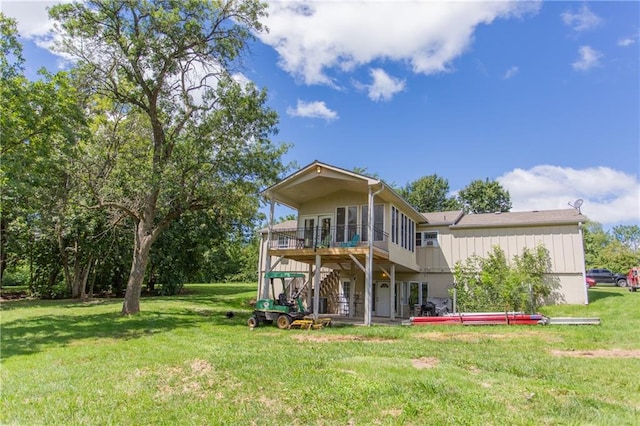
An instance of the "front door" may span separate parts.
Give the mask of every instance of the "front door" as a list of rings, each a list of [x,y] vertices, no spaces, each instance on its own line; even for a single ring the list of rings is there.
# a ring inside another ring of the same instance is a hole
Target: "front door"
[[[390,282],[376,282],[375,307],[375,312],[376,316],[386,317],[390,316]]]

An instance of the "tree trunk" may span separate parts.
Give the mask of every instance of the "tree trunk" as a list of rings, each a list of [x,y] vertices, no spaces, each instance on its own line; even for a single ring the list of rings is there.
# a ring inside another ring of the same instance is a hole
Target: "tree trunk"
[[[7,242],[7,221],[5,215],[0,213],[0,288],[1,288],[5,270],[7,266],[7,256],[6,252]]]
[[[128,315],[140,313],[140,300],[141,292],[147,265],[149,260],[150,249],[153,241],[152,232],[147,232],[147,228],[142,220],[136,226],[136,232],[131,270],[128,280],[121,315]]]

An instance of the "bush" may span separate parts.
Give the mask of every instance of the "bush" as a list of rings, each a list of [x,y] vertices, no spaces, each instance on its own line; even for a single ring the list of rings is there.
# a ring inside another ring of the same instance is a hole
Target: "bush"
[[[457,284],[455,289],[456,295],[456,306],[459,312],[504,311],[526,311],[533,312],[551,292],[551,283],[545,279],[545,274],[551,271],[550,257],[548,251],[544,246],[540,245],[534,250],[524,249],[522,255],[514,257],[512,264],[508,262],[503,250],[499,246],[495,246],[485,259],[475,255],[471,256],[464,262],[456,262],[454,269],[454,276]],[[449,292],[453,296],[454,289]]]

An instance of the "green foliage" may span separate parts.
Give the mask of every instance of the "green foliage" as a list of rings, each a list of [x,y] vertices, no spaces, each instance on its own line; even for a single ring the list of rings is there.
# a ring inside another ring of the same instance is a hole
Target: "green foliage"
[[[448,196],[449,190],[449,184],[446,179],[434,174],[433,175],[425,176],[415,181],[408,184],[403,188],[398,189],[398,193],[416,209],[421,212],[434,212],[461,209],[461,203],[454,197]]]
[[[109,212],[115,223],[126,217],[133,230],[133,253],[123,313],[139,312],[139,296],[145,272],[151,269],[167,292],[177,291],[180,283],[194,274],[197,264],[187,262],[187,256],[205,256],[208,239],[173,233],[174,241],[165,240],[149,265],[151,248],[176,220],[187,213],[205,210],[220,223],[210,228],[215,232],[225,231],[231,236],[252,225],[257,214],[259,189],[273,183],[284,169],[281,157],[288,147],[273,145],[269,138],[276,133],[277,114],[266,106],[266,92],[250,84],[241,84],[234,77],[241,56],[256,33],[264,30],[260,20],[265,14],[266,5],[258,1],[208,1],[126,2],[107,0],[91,0],[53,6],[50,12],[62,31],[58,49],[78,58],[74,75],[79,83],[91,96],[89,105],[93,137],[82,141],[77,179],[92,198],[86,204]],[[185,229],[179,223],[175,229]]]
[[[601,224],[591,221],[587,221],[583,227],[583,237],[586,269],[601,268],[606,268],[619,273],[627,273],[632,267],[640,265],[640,248],[638,248],[638,226],[617,226],[608,232],[604,230]]]
[[[458,192],[458,201],[463,205],[466,212],[471,213],[481,213],[504,212],[508,212],[512,206],[509,193],[496,181],[491,181],[487,178],[485,181],[479,180],[474,180],[467,186]]]
[[[615,239],[628,247],[633,251],[637,252],[640,248],[640,226],[636,225],[619,225],[612,228],[612,234]]]
[[[541,245],[532,250],[525,248],[521,255],[515,255],[513,261],[510,265],[504,252],[499,246],[494,246],[485,259],[476,255],[471,256],[464,262],[458,261],[454,267],[454,276],[457,284],[455,289],[457,308],[460,312],[504,311],[523,311],[534,312],[547,296],[551,294],[553,283],[544,275],[551,271],[551,262],[548,250]],[[452,288],[450,292],[453,297],[454,290]]]

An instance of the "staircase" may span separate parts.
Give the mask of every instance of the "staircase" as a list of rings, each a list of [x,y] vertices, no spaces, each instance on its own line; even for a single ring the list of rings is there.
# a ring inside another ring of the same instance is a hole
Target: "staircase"
[[[337,302],[340,289],[340,273],[334,270],[325,274],[321,281],[320,288],[320,297],[325,297],[327,300],[327,313],[331,314],[335,314],[339,313],[339,307]]]

